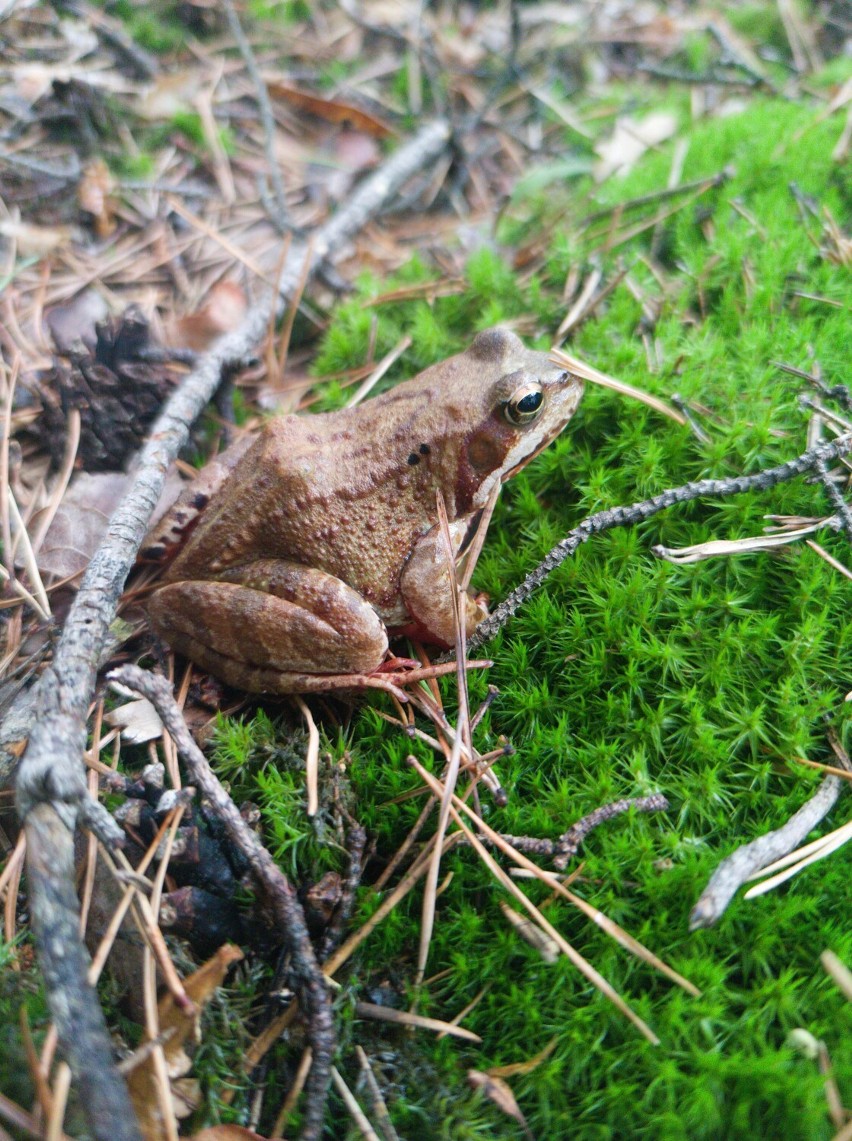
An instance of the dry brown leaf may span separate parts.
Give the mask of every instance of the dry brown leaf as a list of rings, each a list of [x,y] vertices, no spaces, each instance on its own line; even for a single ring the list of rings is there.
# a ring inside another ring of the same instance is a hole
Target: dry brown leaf
[[[79,573],[85,569],[104,536],[109,519],[128,485],[129,477],[120,471],[94,474],[81,473],[76,476],[65,494],[38,552],[37,561],[41,572],[62,578]],[[31,533],[37,533],[42,515],[41,510],[32,518]]]
[[[117,224],[114,217],[115,203],[111,196],[114,189],[114,180],[104,160],[99,158],[88,164],[84,171],[78,187],[78,201],[81,209],[93,217],[93,225],[96,236],[100,239],[105,239],[113,233]]]
[[[235,945],[225,944],[184,982],[185,991],[195,1005],[195,1010],[188,1011],[177,1007],[172,994],[166,994],[158,1005],[159,1031],[164,1040],[162,1048],[170,1078],[183,1077],[189,1065],[185,1047],[196,1035],[201,1009],[221,984],[231,965],[243,958],[243,952]],[[157,1090],[157,1080],[154,1057],[149,1056],[129,1074],[128,1083],[131,1101],[144,1137],[148,1141],[164,1141],[168,1134],[162,1117]]]
[[[196,311],[173,322],[167,330],[167,340],[170,345],[188,348],[202,353],[219,337],[237,328],[244,318],[247,308],[247,300],[244,291],[236,282],[225,280],[217,283],[211,288],[204,302]]]
[[[475,1089],[479,1089],[505,1114],[520,1124],[527,1134],[531,1136],[524,1116],[519,1107],[509,1086],[503,1079],[493,1077],[487,1073],[475,1070],[469,1070],[467,1075],[468,1083]]]
[[[377,138],[385,138],[395,133],[390,125],[377,117],[342,100],[328,98],[304,91],[276,79],[267,79],[267,88],[270,96],[280,99],[325,121],[337,124],[346,123]]]
[[[622,177],[628,173],[646,150],[658,145],[672,136],[677,128],[677,119],[673,113],[660,111],[650,114],[640,121],[627,116],[617,119],[612,136],[595,144],[595,150],[601,159],[595,166],[593,173],[597,181],[602,181],[614,174]]]
[[[163,725],[153,704],[143,697],[131,701],[105,714],[104,719],[108,724],[121,730],[123,740],[128,743],[137,744],[158,739],[163,731]]]
[[[137,112],[146,120],[155,120],[170,119],[180,112],[190,110],[205,81],[204,71],[197,67],[192,69],[160,74],[154,84],[147,89],[137,105]]]
[[[37,552],[37,564],[42,574],[51,574],[61,579],[83,571],[103,539],[109,520],[129,484],[131,477],[122,472],[107,472],[91,474],[83,472],[76,475],[64,496]],[[183,487],[183,482],[173,468],[168,475],[163,493],[153,516],[156,522]],[[45,508],[34,515],[29,526],[30,534],[37,534]]]

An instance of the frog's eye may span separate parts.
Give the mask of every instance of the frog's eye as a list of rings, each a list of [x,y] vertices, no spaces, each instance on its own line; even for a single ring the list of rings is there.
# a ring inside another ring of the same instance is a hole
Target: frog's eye
[[[515,426],[524,426],[536,419],[543,405],[543,392],[541,387],[537,384],[529,382],[519,387],[506,402],[504,406],[504,414],[506,419]]]

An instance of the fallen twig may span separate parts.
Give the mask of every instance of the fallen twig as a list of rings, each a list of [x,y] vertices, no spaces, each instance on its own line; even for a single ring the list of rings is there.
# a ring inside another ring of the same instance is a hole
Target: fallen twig
[[[280,932],[291,958],[293,972],[297,980],[300,1004],[308,1019],[307,1035],[312,1050],[313,1062],[307,1086],[307,1101],[303,1121],[302,1138],[319,1138],[323,1125],[326,1094],[335,1042],[332,1010],[324,978],[311,944],[302,907],[294,888],[242,816],[192,737],[178,707],[167,679],[130,664],[109,673],[108,677],[151,701],[189,769],[192,783],[199,788],[223,823],[230,839],[245,857],[263,888],[274,911]]]
[[[690,914],[690,930],[712,926],[721,917],[737,890],[757,872],[785,856],[796,848],[812,829],[817,826],[833,807],[844,785],[843,778],[828,774],[811,798],[780,828],[770,832],[741,847],[717,867]],[[843,767],[852,771],[852,762],[842,749],[833,733],[829,733],[829,740]]]
[[[500,605],[477,628],[467,644],[469,652],[481,646],[498,632],[555,568],[575,553],[579,546],[594,535],[616,527],[635,525],[668,508],[705,496],[724,497],[754,490],[767,490],[825,465],[852,451],[852,435],[845,435],[830,443],[820,442],[797,457],[775,467],[750,475],[719,479],[704,479],[663,491],[658,495],[631,505],[609,508],[589,516],[568,534]],[[453,655],[450,651],[437,661],[447,660]]]
[[[359,231],[417,170],[432,163],[448,144],[451,128],[441,119],[426,126],[360,186],[348,202],[312,236],[309,245],[294,243],[284,265],[276,293],[253,307],[239,328],[216,342],[166,404],[140,457],[133,483],[111,519],[104,541],[92,559],[70,611],[53,660],[42,677],[27,748],[17,772],[17,806],[44,874],[30,879],[30,897],[50,1006],[59,1026],[62,1046],[78,1078],[93,1088],[81,1099],[97,1141],[135,1141],[139,1136],[125,1088],[112,1064],[112,1047],[94,992],[85,981],[87,957],[75,929],[69,923],[69,942],[45,938],[53,924],[53,893],[73,908],[72,832],[77,824],[92,827],[107,845],[120,843],[123,834],[106,811],[88,795],[81,758],[85,747],[85,718],[95,685],[97,664],[127,576],[133,564],[164,483],[167,468],[188,435],[189,427],[218,387],[224,370],[250,357],[261,340],[273,308],[283,312],[307,266],[309,273]],[[106,1101],[111,1108],[106,1117],[100,1110]]]
[[[522,853],[551,860],[556,870],[563,871],[574,857],[588,834],[595,828],[619,815],[631,810],[642,812],[666,811],[669,807],[669,801],[661,793],[645,797],[627,798],[600,806],[579,820],[556,840],[531,836],[521,836],[499,833],[500,839]],[[480,836],[487,845],[493,843],[487,836]]]
[[[274,150],[275,132],[275,122],[267,89],[258,69],[253,50],[243,30],[233,4],[230,0],[223,0],[224,7],[230,30],[243,57],[247,71],[255,89],[255,95],[263,129],[264,143],[268,171],[274,194],[274,204],[278,216],[272,215],[271,220],[280,233],[286,233],[290,228],[291,222],[286,201],[286,195],[280,169]]]

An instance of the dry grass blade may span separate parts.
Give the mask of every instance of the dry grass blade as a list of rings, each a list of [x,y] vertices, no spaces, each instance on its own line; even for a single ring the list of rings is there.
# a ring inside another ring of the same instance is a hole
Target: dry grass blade
[[[123,895],[116,908],[98,947],[92,959],[88,973],[88,981],[93,987],[97,983],[124,918],[133,901],[136,889],[132,884],[124,889]],[[137,875],[144,875],[160,848],[160,843],[170,829],[175,835],[185,811],[185,805],[179,804],[167,814],[142,859],[135,870]],[[102,846],[101,851],[102,857],[107,854]]]
[[[412,344],[411,336],[403,336],[393,349],[379,362],[354,393],[347,404],[348,408],[355,407],[367,397],[375,385],[386,373],[390,368]]]
[[[516,931],[520,938],[536,949],[544,962],[551,964],[557,961],[559,957],[559,948],[549,935],[530,919],[522,916],[505,902],[501,900],[500,907],[507,921]]]
[[[362,1018],[388,1022],[416,1029],[425,1029],[479,1043],[483,1040],[473,1032],[449,1022],[420,1015],[411,1012],[359,1001],[355,1006],[355,1013]]]
[[[68,1097],[70,1090],[72,1074],[70,1067],[67,1063],[61,1062],[57,1067],[52,1094],[52,1110],[45,1125],[44,1136],[46,1141],[58,1141],[63,1135],[62,1126],[66,1110]]]
[[[744,899],[751,899],[766,893],[788,880],[808,866],[825,858],[852,840],[852,820],[809,845],[792,853],[788,856],[761,871],[761,876],[784,864],[789,866],[752,887],[744,895]]]
[[[71,479],[80,441],[82,424],[80,411],[72,407],[68,416],[68,434],[61,468],[51,495],[50,501],[40,518],[38,527],[31,541],[33,553],[37,555],[49,528],[60,506]]]
[[[332,1080],[343,1100],[345,1105],[361,1135],[367,1141],[380,1141],[380,1140],[354,1095],[340,1074],[336,1067],[331,1067],[331,1074]]]
[[[518,850],[488,825],[464,802],[455,796],[455,804],[472,820],[475,825],[491,842],[519,865],[552,887],[555,891],[588,917],[624,948],[653,967],[690,994],[696,996],[701,993],[692,983],[675,971],[616,923],[599,910],[572,892],[561,882],[553,879],[534,862]],[[420,765],[414,765],[420,772]],[[552,930],[549,924],[547,930]]]
[[[791,544],[805,536],[832,524],[832,519],[825,519],[813,525],[786,531],[780,534],[769,534],[745,537],[734,540],[712,540],[690,546],[679,548],[668,548],[662,545],[652,546],[652,553],[676,565],[686,565],[718,557],[765,551]]]
[[[450,1020],[450,1025],[457,1026],[476,1008],[491,988],[491,984],[487,983],[461,1011]],[[447,1032],[442,1030],[437,1037],[442,1038]]]
[[[44,1131],[43,1122],[37,1119],[35,1115],[27,1112],[0,1092],[0,1117],[17,1129],[38,1141],[44,1141]],[[64,1133],[59,1135],[57,1141],[71,1141]]]
[[[812,540],[806,540],[806,545],[812,549],[816,554],[835,569],[846,577],[852,580],[852,571],[826,551],[821,545]]]
[[[364,924],[345,941],[323,965],[323,972],[330,977],[347,961],[358,947],[428,871],[434,839],[433,837],[405,876]],[[459,833],[445,838],[443,845],[444,854],[462,838]]]
[[[635,387],[601,372],[588,364],[555,347],[551,352],[551,360],[569,370],[584,380],[612,390],[641,402],[683,426],[687,424],[687,418],[664,401]]]
[[[852,781],[852,770],[829,765],[801,757],[792,758],[798,763],[817,770],[827,774],[834,775],[848,781]]]
[[[272,1137],[282,1137],[287,1119],[293,1111],[300,1097],[312,1065],[312,1049],[308,1046],[304,1051],[292,1084],[281,1106],[272,1131]]]
[[[436,837],[424,892],[416,980],[417,987],[422,983],[434,924],[438,880],[443,850],[443,841],[449,819],[452,799],[458,778],[463,742],[470,748],[470,725],[465,666],[465,636],[459,608],[459,585],[457,581],[454,555],[445,503],[440,489],[436,497],[438,513],[445,552],[448,580],[452,601],[459,703],[458,722],[447,765],[440,801]]]
[[[450,809],[458,826],[496,880],[528,911],[538,925],[551,936],[565,955],[589,981],[627,1017],[653,1045],[659,1045],[659,1040],[652,1030],[628,1005],[608,982],[557,930],[499,866],[479,839],[464,822],[454,804]],[[437,795],[440,785],[419,764],[413,756],[408,760]],[[464,811],[468,808],[455,798]],[[482,822],[476,817],[477,823],[480,827]]]
[[[852,1002],[852,973],[833,951],[827,950],[821,954],[820,959],[824,968],[849,1001]]]
[[[379,1127],[386,1141],[401,1141],[393,1125],[379,1085],[366,1052],[360,1045],[356,1045],[355,1049],[362,1072],[370,1093],[373,1111],[378,1121]]]
[[[306,723],[308,735],[308,742],[305,759],[306,773],[307,803],[307,813],[308,817],[316,816],[319,806],[318,780],[319,758],[319,733],[311,713],[307,705],[299,696],[295,695],[295,701]]]
[[[26,526],[21,515],[11,488],[7,484],[7,499],[12,529],[14,534],[13,547],[20,546],[20,557],[27,574],[33,586],[34,596],[25,590],[21,584],[16,581],[13,574],[9,576],[13,586],[33,607],[42,619],[49,620],[51,615],[50,604],[46,593]]]
[[[21,831],[11,854],[8,858],[5,867],[0,875],[0,897],[6,891],[14,877],[18,874],[23,865],[25,855],[26,839],[25,833]]]

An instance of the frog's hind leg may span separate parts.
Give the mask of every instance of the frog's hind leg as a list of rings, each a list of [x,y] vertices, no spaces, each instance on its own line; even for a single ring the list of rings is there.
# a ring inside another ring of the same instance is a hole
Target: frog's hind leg
[[[217,580],[184,581],[166,584],[153,595],[148,607],[155,629],[175,649],[229,684],[253,692],[291,693],[321,688],[323,675],[369,675],[379,667],[387,650],[387,632],[375,611],[357,592],[337,578],[319,570],[277,560],[262,560],[231,570]]]

